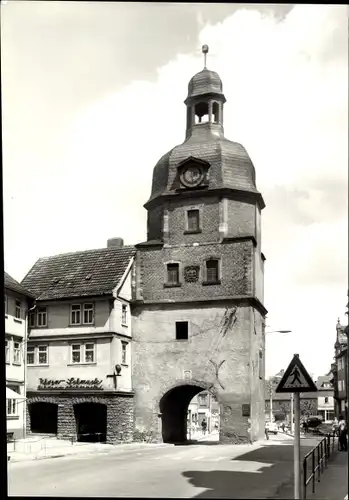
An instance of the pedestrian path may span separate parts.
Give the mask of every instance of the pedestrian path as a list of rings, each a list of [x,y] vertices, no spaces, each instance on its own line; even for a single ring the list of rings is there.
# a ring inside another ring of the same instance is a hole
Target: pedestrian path
[[[320,478],[320,482],[316,482],[315,489],[316,487],[315,493],[311,493],[311,485],[308,486],[309,492],[307,495],[307,500],[339,500],[348,498],[348,453],[337,451],[331,458],[328,463],[328,467],[324,471]]]

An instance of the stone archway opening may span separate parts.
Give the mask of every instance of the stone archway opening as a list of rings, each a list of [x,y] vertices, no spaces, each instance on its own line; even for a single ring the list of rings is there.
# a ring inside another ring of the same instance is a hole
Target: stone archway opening
[[[198,394],[204,392],[212,395],[203,387],[195,385],[185,384],[174,388],[167,392],[160,400],[160,409],[162,421],[162,438],[164,443],[180,444],[190,442],[191,438],[188,432],[188,411],[190,403]]]
[[[76,424],[77,441],[84,442],[106,442],[107,424],[107,409],[106,404],[90,402],[83,403],[74,404],[74,412]]]
[[[39,434],[57,434],[58,412],[58,405],[54,403],[44,402],[38,402],[29,404],[30,425],[30,429],[32,433]]]

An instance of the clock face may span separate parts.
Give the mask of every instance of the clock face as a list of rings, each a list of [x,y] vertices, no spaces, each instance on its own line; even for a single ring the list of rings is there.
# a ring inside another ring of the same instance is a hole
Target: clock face
[[[187,167],[182,174],[181,179],[182,182],[185,186],[190,187],[198,185],[201,181],[203,177],[203,174],[201,168],[197,166],[193,165],[188,167]]]

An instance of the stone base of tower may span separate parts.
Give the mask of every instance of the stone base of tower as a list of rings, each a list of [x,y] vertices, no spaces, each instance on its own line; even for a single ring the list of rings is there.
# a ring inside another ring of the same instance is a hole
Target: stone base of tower
[[[187,410],[192,399],[201,391],[209,391],[218,400],[220,411],[220,442],[236,444],[252,442],[264,438],[265,407],[264,396],[264,364],[263,360],[264,340],[262,333],[263,316],[249,304],[241,301],[240,303],[205,303],[194,305],[158,304],[143,306],[134,309],[133,333],[134,337],[133,366],[135,440],[137,436],[162,442],[184,442],[187,438]],[[174,340],[174,322],[184,319],[190,322],[190,336],[188,340]]]

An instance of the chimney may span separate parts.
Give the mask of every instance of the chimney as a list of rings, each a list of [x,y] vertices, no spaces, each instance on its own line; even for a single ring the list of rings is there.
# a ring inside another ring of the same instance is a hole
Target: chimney
[[[123,247],[124,243],[123,239],[121,238],[115,237],[117,238],[111,238],[107,240],[107,248],[116,247],[120,248]]]

